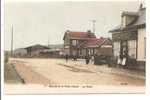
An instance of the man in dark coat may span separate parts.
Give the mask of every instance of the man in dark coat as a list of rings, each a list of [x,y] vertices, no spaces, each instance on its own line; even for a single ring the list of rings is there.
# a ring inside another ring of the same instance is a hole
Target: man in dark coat
[[[66,61],[67,63],[68,61],[68,59],[69,57],[67,53],[65,57]]]
[[[87,56],[89,55],[85,56],[86,64],[89,64],[89,56]]]

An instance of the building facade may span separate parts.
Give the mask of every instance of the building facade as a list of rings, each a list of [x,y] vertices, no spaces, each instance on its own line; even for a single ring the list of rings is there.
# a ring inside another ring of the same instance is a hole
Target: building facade
[[[127,62],[130,66],[130,64],[140,65],[143,70],[145,68],[146,52],[146,25],[145,14],[146,16],[145,8],[140,7],[140,9],[136,12],[123,12],[121,18],[121,25],[120,25],[109,31],[110,32],[112,33],[113,47],[113,56],[116,58],[121,55],[124,55],[124,52],[126,52],[128,60]]]
[[[42,51],[43,52],[45,50],[51,49],[49,47],[38,44],[37,45],[33,45],[25,48],[23,48],[27,50],[27,55],[30,57],[38,57]]]
[[[79,48],[80,52],[80,56],[85,57],[83,56],[89,55],[87,56],[92,56],[96,55],[99,56],[103,55],[108,56],[112,56],[112,45],[111,40],[107,38],[104,38],[100,37],[102,38],[97,38],[89,39],[88,41],[84,42],[81,44],[79,46],[80,50]]]
[[[111,40],[106,38],[96,38],[95,34],[91,33],[90,31],[86,32],[76,32],[66,31],[66,32],[63,39],[64,41],[64,51],[66,55],[79,57],[80,58],[85,58],[85,56],[102,55],[112,55],[112,47]]]
[[[96,38],[95,34],[93,33],[90,32],[92,31],[84,32],[78,32],[66,31],[64,37],[63,36],[64,44],[64,51],[66,56],[66,54],[70,56],[75,56],[79,57],[80,51],[78,47],[81,43],[85,42],[92,38]]]

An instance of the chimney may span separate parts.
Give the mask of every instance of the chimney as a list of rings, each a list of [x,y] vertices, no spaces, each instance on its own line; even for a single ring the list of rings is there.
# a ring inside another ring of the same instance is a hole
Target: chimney
[[[70,31],[71,30],[66,30],[66,33],[69,33]]]
[[[91,30],[87,30],[87,33],[91,34]]]
[[[140,8],[140,11],[143,7],[143,4],[141,2],[139,10]]]
[[[89,38],[90,36],[90,38],[94,36],[94,33],[90,32],[92,31],[90,30],[87,31]]]

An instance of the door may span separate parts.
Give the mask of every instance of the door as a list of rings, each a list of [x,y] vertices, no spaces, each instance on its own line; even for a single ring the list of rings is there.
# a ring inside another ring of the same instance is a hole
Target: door
[[[121,41],[121,51],[120,49],[121,53],[120,51],[121,55],[124,55],[125,51],[127,55],[128,53],[128,46],[127,41]]]

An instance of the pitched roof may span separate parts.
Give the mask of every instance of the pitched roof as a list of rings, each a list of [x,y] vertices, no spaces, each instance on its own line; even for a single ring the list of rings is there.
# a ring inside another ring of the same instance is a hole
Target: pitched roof
[[[104,45],[111,45],[111,41],[109,39],[105,38],[101,38],[103,37],[99,38],[95,38],[89,39],[89,40],[82,43],[77,47],[80,48],[89,48],[98,47]]]
[[[23,49],[28,49],[32,48],[33,49],[49,49],[49,47],[43,45],[37,44],[35,45],[29,46]]]
[[[138,20],[133,24],[136,25],[146,24],[146,8],[142,8],[143,9],[140,9],[139,13],[138,13],[139,15]]]
[[[144,26],[145,28],[146,20],[146,8],[141,8],[141,10],[140,8],[138,12],[124,12],[123,11],[122,16],[124,15],[128,15],[135,16],[135,20],[132,20],[134,21],[130,23],[132,24],[130,24],[125,27],[124,28],[121,24],[117,26],[108,32],[116,32],[130,29],[131,28],[136,28],[140,26]]]
[[[74,39],[83,39],[92,38],[96,38],[96,37],[94,33],[84,32],[77,32],[73,31],[75,32],[71,31],[67,31],[69,32],[65,32],[64,38],[63,38],[64,40],[65,36],[69,36],[69,38]]]
[[[125,15],[130,16],[138,16],[138,12],[134,12],[124,11],[122,14],[122,16],[127,16]]]

